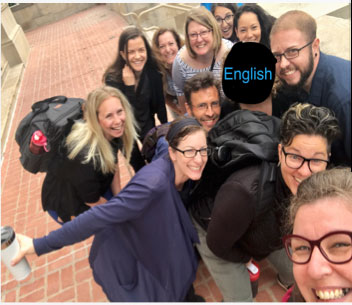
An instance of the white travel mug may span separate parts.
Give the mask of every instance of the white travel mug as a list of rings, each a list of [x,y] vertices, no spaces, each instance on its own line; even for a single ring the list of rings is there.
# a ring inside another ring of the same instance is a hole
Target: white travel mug
[[[9,226],[4,226],[6,227],[1,227],[1,259],[16,280],[19,281],[23,280],[31,273],[31,269],[25,256],[19,263],[14,266],[11,265],[11,261],[16,255],[20,249],[19,244],[16,238],[16,235],[13,229]]]

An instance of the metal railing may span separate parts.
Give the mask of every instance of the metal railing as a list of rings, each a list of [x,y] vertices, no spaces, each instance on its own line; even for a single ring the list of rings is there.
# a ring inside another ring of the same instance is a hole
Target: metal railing
[[[135,12],[124,13],[120,10],[120,14],[125,17],[133,17],[135,20],[135,25],[141,30],[145,32],[149,31],[156,30],[160,27],[157,26],[143,27],[142,28],[141,21],[145,15],[154,11],[158,10],[162,8],[168,8],[177,10],[185,12],[187,12],[191,9],[195,7],[187,4],[177,3],[173,3],[175,4],[158,4],[155,6],[148,9],[144,10],[138,14],[134,13]],[[120,9],[122,4],[119,4]]]

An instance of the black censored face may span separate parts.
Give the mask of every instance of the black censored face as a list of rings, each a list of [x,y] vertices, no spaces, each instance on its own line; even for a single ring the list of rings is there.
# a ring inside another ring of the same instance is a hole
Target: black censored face
[[[260,43],[250,42],[237,42],[232,48],[225,60],[222,76],[222,84],[225,95],[230,99],[236,102],[246,104],[257,104],[263,102],[271,93],[275,78],[275,69],[276,59],[268,48]]]

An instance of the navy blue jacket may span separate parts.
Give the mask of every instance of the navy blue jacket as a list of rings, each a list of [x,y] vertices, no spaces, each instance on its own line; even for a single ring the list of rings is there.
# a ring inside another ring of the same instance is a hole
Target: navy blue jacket
[[[332,151],[332,158],[336,160],[335,163],[341,164],[342,163],[351,166],[351,62],[343,59],[320,52],[320,58],[312,83],[309,96],[309,100],[313,105],[326,107],[332,110],[335,114],[339,122],[343,137],[341,141],[333,144]]]
[[[40,255],[83,240],[96,233],[89,258],[95,279],[103,288],[110,301],[131,301],[158,302],[183,301],[187,292],[195,279],[197,267],[197,261],[193,244],[199,242],[197,234],[175,186],[175,174],[173,165],[166,155],[141,169],[118,195],[105,204],[94,207],[42,238],[34,239],[35,252]]]

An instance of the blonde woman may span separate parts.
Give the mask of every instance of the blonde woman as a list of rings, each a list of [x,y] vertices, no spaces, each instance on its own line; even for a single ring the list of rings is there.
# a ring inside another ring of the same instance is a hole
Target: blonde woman
[[[131,107],[124,95],[118,90],[112,87],[104,86],[93,91],[89,94],[84,107],[84,119],[79,121],[75,122],[66,140],[61,157],[51,167],[44,180],[42,190],[42,201],[43,209],[49,213],[59,223],[66,222],[95,205],[101,204],[107,201],[103,196],[111,187],[112,194],[116,195],[120,190],[120,179],[117,154],[118,150],[122,150],[127,159],[130,159],[133,143],[137,136],[136,129],[136,124]]]
[[[185,81],[200,72],[207,71],[211,71],[217,79],[221,80],[221,69],[223,56],[233,45],[231,41],[222,38],[220,29],[213,15],[205,7],[201,7],[190,10],[186,18],[185,27],[185,46],[181,48],[177,54],[173,64],[172,72],[172,76],[175,86],[175,90],[177,95],[180,108],[185,112],[185,99],[183,91]]]

